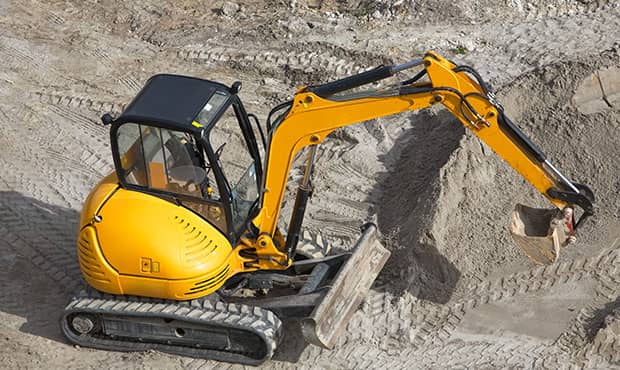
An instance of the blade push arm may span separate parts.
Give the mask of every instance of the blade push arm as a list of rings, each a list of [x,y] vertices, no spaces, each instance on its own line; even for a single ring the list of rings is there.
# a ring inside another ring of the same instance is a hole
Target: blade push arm
[[[472,68],[456,65],[434,53],[429,53],[422,59],[396,66],[383,66],[367,72],[323,85],[301,88],[295,96],[288,114],[271,131],[261,203],[263,208],[255,220],[262,235],[274,236],[290,167],[294,157],[303,147],[320,144],[334,129],[364,121],[407,111],[422,109],[438,103],[442,104],[468,128],[555,205],[560,209],[578,204],[587,216],[592,213],[592,192],[585,186],[571,182],[552,166],[545,156],[507,117],[482,80]],[[425,70],[412,79],[394,87],[341,96],[334,94],[388,77],[399,71],[423,63]],[[415,81],[424,74],[428,75],[431,83],[420,83]]]

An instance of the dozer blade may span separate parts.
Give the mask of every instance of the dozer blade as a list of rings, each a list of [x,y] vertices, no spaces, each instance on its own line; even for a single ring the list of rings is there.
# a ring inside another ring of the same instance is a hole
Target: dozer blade
[[[551,264],[556,261],[559,255],[560,247],[564,245],[568,237],[566,227],[561,212],[556,209],[541,209],[528,207],[521,204],[517,204],[512,214],[510,229],[514,242],[521,248],[528,257],[536,263],[546,265]]]
[[[334,347],[338,336],[344,331],[351,317],[357,309],[389,257],[391,253],[381,245],[376,236],[376,225],[369,223],[356,243],[353,253],[335,277],[329,290],[321,302],[314,309],[311,315],[301,321],[302,330],[305,340],[311,344],[330,349]]]

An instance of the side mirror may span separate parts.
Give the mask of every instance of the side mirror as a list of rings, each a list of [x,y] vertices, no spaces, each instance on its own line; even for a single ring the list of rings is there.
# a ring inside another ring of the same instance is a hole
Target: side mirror
[[[108,125],[111,124],[114,120],[114,119],[108,112],[101,117],[102,122],[104,125]]]
[[[242,84],[240,81],[235,81],[229,89],[229,92],[232,94],[236,94],[240,91]]]

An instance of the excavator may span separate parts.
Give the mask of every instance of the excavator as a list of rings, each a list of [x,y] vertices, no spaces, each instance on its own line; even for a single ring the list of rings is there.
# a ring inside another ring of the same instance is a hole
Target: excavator
[[[119,351],[156,350],[174,354],[256,366],[272,357],[281,337],[283,320],[298,320],[306,342],[331,350],[390,255],[372,222],[364,223],[358,240],[345,253],[319,254],[302,249],[304,213],[314,188],[311,179],[318,145],[339,127],[441,104],[552,203],[554,209],[539,209],[518,205],[512,215],[510,229],[514,242],[537,264],[551,264],[558,258],[560,249],[572,241],[583,220],[593,214],[594,194],[588,187],[567,179],[535,144],[507,117],[500,103],[479,74],[469,66],[454,63],[431,51],[421,58],[395,65],[383,65],[339,80],[299,88],[292,99],[273,108],[262,126],[255,115],[247,113],[238,95],[242,83],[236,82],[230,86],[199,78],[166,74],[154,75],[119,116],[102,115],[103,124],[110,126],[111,148],[115,169],[94,188],[82,207],[77,244],[79,264],[88,288],[76,295],[64,309],[60,327],[69,341],[80,346]],[[297,155],[307,154],[286,233],[279,225],[289,174]],[[408,79],[398,79],[396,74],[412,69]]]

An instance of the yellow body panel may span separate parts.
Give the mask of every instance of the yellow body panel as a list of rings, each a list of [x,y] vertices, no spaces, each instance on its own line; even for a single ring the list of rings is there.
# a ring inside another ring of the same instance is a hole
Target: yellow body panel
[[[103,256],[97,238],[95,229],[91,226],[87,226],[81,230],[78,239],[78,246],[77,250],[80,267],[84,278],[91,286],[104,292],[122,294],[122,288],[118,279],[118,274],[107,262]]]
[[[208,294],[220,288],[230,276],[244,270],[244,261],[232,247],[224,235],[212,225],[190,210],[152,195],[111,186],[116,177],[109,176],[96,187],[86,201],[82,215],[82,227],[78,240],[78,253],[81,269],[87,282],[97,289],[108,293],[146,296],[181,300],[194,298]]]
[[[140,276],[136,276],[121,274],[110,265],[103,255],[94,227],[88,226],[82,230],[78,239],[78,253],[80,265],[83,275],[88,284],[98,290],[113,294],[137,295],[158,298],[184,300],[196,298],[208,294],[217,289],[225,282],[231,272],[230,265],[222,264],[219,268],[188,279],[162,279],[149,277],[144,273]],[[142,265],[142,269],[153,268],[153,264],[151,260],[149,266]]]
[[[186,208],[149,194],[123,189],[119,189],[100,211],[102,221],[97,223],[96,227],[100,243],[105,246],[104,254],[106,259],[120,274],[165,279],[186,279],[201,275],[206,271],[213,271],[223,264],[230,256],[232,249],[226,237],[200,217]],[[143,264],[151,262],[152,268],[146,268]]]
[[[117,177],[115,171],[101,180],[91,192],[83,204],[83,208],[80,217],[80,230],[87,225],[93,222],[93,218],[106,200],[119,186]]]
[[[213,272],[188,279],[159,279],[142,276],[136,276],[119,274],[107,261],[102,253],[95,230],[91,225],[81,231],[78,241],[78,253],[80,265],[83,275],[88,284],[98,290],[113,294],[126,295],[136,295],[168,299],[186,300],[196,298],[212,292],[223,284],[230,274],[230,266],[225,264]]]

